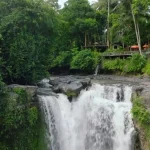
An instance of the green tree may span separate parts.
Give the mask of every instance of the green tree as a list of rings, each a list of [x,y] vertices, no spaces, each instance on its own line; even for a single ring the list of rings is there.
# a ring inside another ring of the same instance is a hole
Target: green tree
[[[75,46],[80,47],[82,46],[80,45],[84,45],[85,41],[85,32],[81,32],[81,30],[80,30],[82,25],[86,23],[86,22],[80,20],[91,19],[89,18],[93,19],[95,17],[95,13],[91,6],[90,5],[88,1],[89,0],[68,0],[64,7],[61,11],[61,12],[63,16],[65,21],[67,21],[69,24],[69,28],[68,28],[70,35],[70,36],[72,43],[75,43]],[[89,23],[88,24],[89,26]]]
[[[76,69],[89,73],[93,73],[94,69],[95,69],[97,64],[99,63],[100,59],[100,54],[96,52],[94,52],[88,49],[84,49],[86,50],[82,50],[78,52],[76,52],[72,60],[71,65],[71,69]]]
[[[77,19],[75,23],[75,28],[74,30],[84,34],[85,39],[84,43],[85,43],[84,45],[86,48],[87,44],[90,44],[93,36],[94,36],[96,32],[98,27],[96,26],[98,25],[96,19],[89,18],[87,19]]]
[[[3,15],[0,16],[0,33],[4,39],[1,40],[2,52],[2,57],[7,63],[2,69],[5,79],[7,80],[11,79],[11,81],[26,83],[30,84],[40,79],[45,76],[48,69],[49,61],[49,57],[50,57],[54,39],[55,37],[57,22],[56,15],[55,11],[44,1],[40,0],[35,1],[33,0],[8,0],[10,1],[1,0],[1,6],[0,10]]]
[[[141,47],[141,42],[142,44],[141,39],[140,24],[140,22],[143,16],[148,13],[149,5],[150,2],[147,0],[122,0],[122,3],[126,10],[128,10],[130,7],[131,16],[132,14],[132,19],[134,23],[134,27],[137,41],[137,43],[139,47],[139,51],[142,56]]]
[[[106,14],[107,12],[107,21],[105,24],[105,31],[107,28],[107,44],[109,43],[113,43],[117,42],[122,43],[123,47],[125,46],[123,45],[131,45],[137,43],[139,46],[139,50],[141,54],[141,47],[143,43],[148,43],[144,41],[148,41],[149,37],[149,27],[148,29],[149,23],[149,10],[150,2],[147,0],[146,1],[142,0],[143,1],[137,0],[120,0],[122,1],[116,0],[109,0],[105,1],[103,0],[99,0],[93,4],[92,7],[100,11],[105,11]]]

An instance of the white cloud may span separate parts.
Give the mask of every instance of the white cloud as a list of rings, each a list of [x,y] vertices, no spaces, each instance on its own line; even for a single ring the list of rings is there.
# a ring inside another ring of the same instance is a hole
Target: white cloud
[[[67,0],[59,0],[59,5],[63,6],[64,4]],[[90,3],[97,1],[98,0],[89,0]]]
[[[59,0],[59,3],[62,7],[64,4],[67,0]]]

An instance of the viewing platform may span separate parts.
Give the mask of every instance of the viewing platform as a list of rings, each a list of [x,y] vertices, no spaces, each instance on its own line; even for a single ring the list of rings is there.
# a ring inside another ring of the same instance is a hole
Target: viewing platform
[[[126,58],[132,56],[134,54],[139,53],[139,51],[127,51],[123,52],[107,52],[106,54],[106,52],[101,55],[105,58],[117,58],[115,57],[122,58]],[[150,56],[150,50],[142,50],[142,54],[145,55]]]

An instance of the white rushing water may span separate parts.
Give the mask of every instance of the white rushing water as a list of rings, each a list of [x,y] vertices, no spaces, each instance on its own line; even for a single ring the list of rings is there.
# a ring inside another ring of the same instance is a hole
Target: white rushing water
[[[60,93],[58,98],[50,96],[41,96],[40,98],[41,106],[43,111],[47,127],[48,150],[131,150],[132,145],[131,140],[132,134],[134,130],[132,119],[130,111],[131,111],[132,105],[130,101],[132,91],[131,87],[125,86],[106,86],[95,84],[87,90],[89,91],[83,90],[77,99],[70,103],[66,96]]]

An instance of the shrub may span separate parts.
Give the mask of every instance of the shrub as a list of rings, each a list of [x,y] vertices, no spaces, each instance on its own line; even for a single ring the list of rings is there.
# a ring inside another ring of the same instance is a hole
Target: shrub
[[[150,123],[150,112],[147,110],[142,102],[142,98],[138,97],[135,97],[133,100],[133,104],[132,113],[134,118],[141,124],[149,125]]]
[[[103,63],[103,68],[107,70],[113,70],[116,71],[114,70],[122,71],[125,65],[126,61],[127,60],[116,58],[118,59],[110,60],[104,60]]]
[[[124,49],[120,47],[119,49],[113,49],[111,48],[105,51],[104,54],[113,53],[123,53],[124,51]]]
[[[142,70],[142,72],[148,75],[150,75],[150,60],[148,60],[145,66]]]
[[[138,124],[140,128],[141,132],[142,130],[142,134],[144,142],[145,143],[147,144],[145,145],[149,147],[150,145],[150,113],[146,107],[145,108],[143,101],[142,103],[142,98],[138,97],[134,97],[133,100],[133,106],[132,111],[133,117],[136,122],[136,124]]]
[[[54,58],[53,63],[52,61],[51,67],[63,67],[70,66],[70,61],[71,63],[72,56],[71,52],[67,51],[62,51],[64,52],[60,52],[56,58]]]
[[[140,55],[141,54],[134,54],[134,56],[133,54],[131,58],[130,56],[127,60],[126,66],[125,67],[123,71],[127,73],[132,72],[136,73],[135,72],[141,73],[141,72],[143,68],[146,64],[146,58],[145,57]]]
[[[76,54],[73,58],[71,64],[71,69],[77,69],[87,72],[92,72],[95,68],[98,63],[99,63],[100,59],[100,54],[98,52],[94,52],[90,50],[86,49],[84,50],[82,50],[77,53]]]
[[[125,73],[140,73],[142,72],[142,68],[145,66],[146,62],[146,61],[145,57],[142,56],[138,54],[133,54],[135,55],[131,55],[133,56],[126,59],[121,59],[119,58],[111,60],[104,60],[103,63],[103,68],[107,70],[118,71]]]

